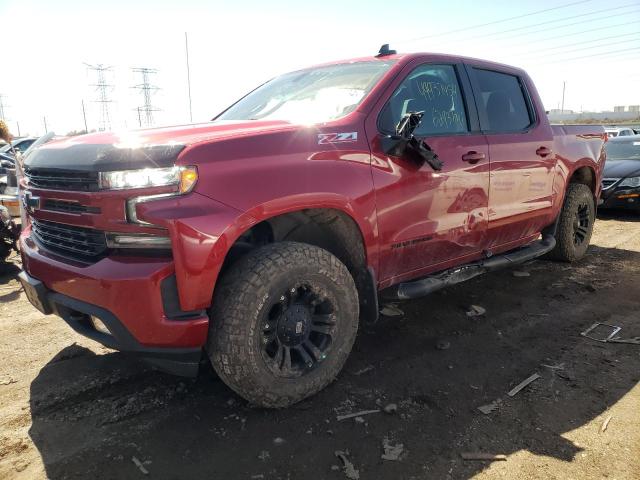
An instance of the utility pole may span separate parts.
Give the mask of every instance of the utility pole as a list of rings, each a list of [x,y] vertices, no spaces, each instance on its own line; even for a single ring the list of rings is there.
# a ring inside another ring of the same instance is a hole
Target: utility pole
[[[19,138],[21,135],[19,122],[16,121],[18,136]]]
[[[86,113],[85,108],[84,101],[82,98],[81,102],[82,106],[82,110],[84,122],[85,128],[85,133],[88,133],[87,121],[86,117]]]
[[[142,129],[142,123],[141,116],[140,107],[137,107],[138,121],[140,129],[141,127]]]
[[[138,108],[139,118],[139,122],[141,125],[140,112],[144,113],[145,119],[145,126],[150,127],[154,125],[153,112],[160,110],[151,104],[151,95],[160,88],[150,83],[150,76],[158,72],[156,69],[142,67],[132,68],[132,71],[141,75],[142,83],[139,84],[132,87],[140,91],[143,97],[143,105]]]
[[[48,133],[48,129],[47,125],[46,116],[43,116],[43,119],[45,132],[44,132],[45,134]]]
[[[94,101],[100,105],[100,115],[99,130],[103,131],[111,128],[111,124],[109,107],[112,102],[109,94],[113,87],[112,84],[107,83],[106,76],[106,72],[112,70],[112,66],[106,66],[102,64],[92,65],[84,63],[88,68],[96,73],[97,79],[97,83],[90,85],[96,88],[97,97]]]
[[[185,32],[185,44],[186,60],[187,78],[188,94],[189,108],[190,122],[193,123],[192,110],[191,88],[190,79],[189,53],[188,46],[188,39],[187,32]]]
[[[563,115],[564,111],[565,95],[566,84],[566,81],[563,81],[562,101],[561,108],[561,112]]]

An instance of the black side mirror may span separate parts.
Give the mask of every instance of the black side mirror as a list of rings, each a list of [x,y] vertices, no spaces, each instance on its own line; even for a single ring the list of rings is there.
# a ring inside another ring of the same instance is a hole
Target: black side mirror
[[[419,161],[427,162],[435,170],[441,170],[443,165],[442,161],[438,158],[437,154],[423,141],[416,138],[413,133],[420,124],[425,112],[407,112],[396,126],[396,131],[395,135],[387,135],[381,138],[381,143],[382,149],[387,155],[399,157],[405,155],[415,158]]]

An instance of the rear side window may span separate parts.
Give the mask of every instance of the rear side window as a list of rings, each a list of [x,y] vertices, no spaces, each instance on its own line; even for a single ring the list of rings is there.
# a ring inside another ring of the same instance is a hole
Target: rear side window
[[[379,130],[385,133],[393,133],[396,126],[405,114],[409,112],[425,112],[422,121],[414,133],[417,136],[424,136],[463,133],[468,131],[468,123],[464,103],[455,69],[450,65],[441,65],[425,64],[414,69],[405,79],[395,91],[381,112],[378,121]]]
[[[488,130],[496,132],[516,132],[524,130],[534,122],[529,109],[520,79],[515,76],[498,72],[474,68],[476,78],[480,91],[479,108],[485,111],[488,124]]]

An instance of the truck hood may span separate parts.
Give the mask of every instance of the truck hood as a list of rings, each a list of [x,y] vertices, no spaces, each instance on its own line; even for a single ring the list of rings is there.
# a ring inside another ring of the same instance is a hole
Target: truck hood
[[[176,126],[120,132],[107,132],[71,137],[45,144],[30,154],[25,161],[25,166],[30,169],[48,169],[98,172],[172,166],[183,149],[192,144],[203,142],[212,142],[232,137],[260,135],[271,132],[296,129],[300,127],[283,121],[219,121],[201,124]]]
[[[607,160],[604,170],[603,175],[604,178],[623,178],[633,176],[640,176],[640,160]]]

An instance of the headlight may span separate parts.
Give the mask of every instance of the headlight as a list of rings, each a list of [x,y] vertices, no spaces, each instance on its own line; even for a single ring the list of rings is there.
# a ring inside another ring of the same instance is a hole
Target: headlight
[[[170,238],[166,236],[143,234],[125,234],[108,232],[106,235],[106,240],[108,248],[154,248],[167,249],[171,248]]]
[[[164,168],[149,168],[134,170],[103,172],[99,173],[99,185],[100,189],[112,190],[115,189],[129,189],[144,188],[176,185],[180,193],[187,193],[193,188],[197,180],[198,176],[196,167],[192,166],[175,166]]]
[[[619,187],[632,187],[630,188],[640,187],[640,176],[638,177],[630,177],[623,180],[619,185]]]

